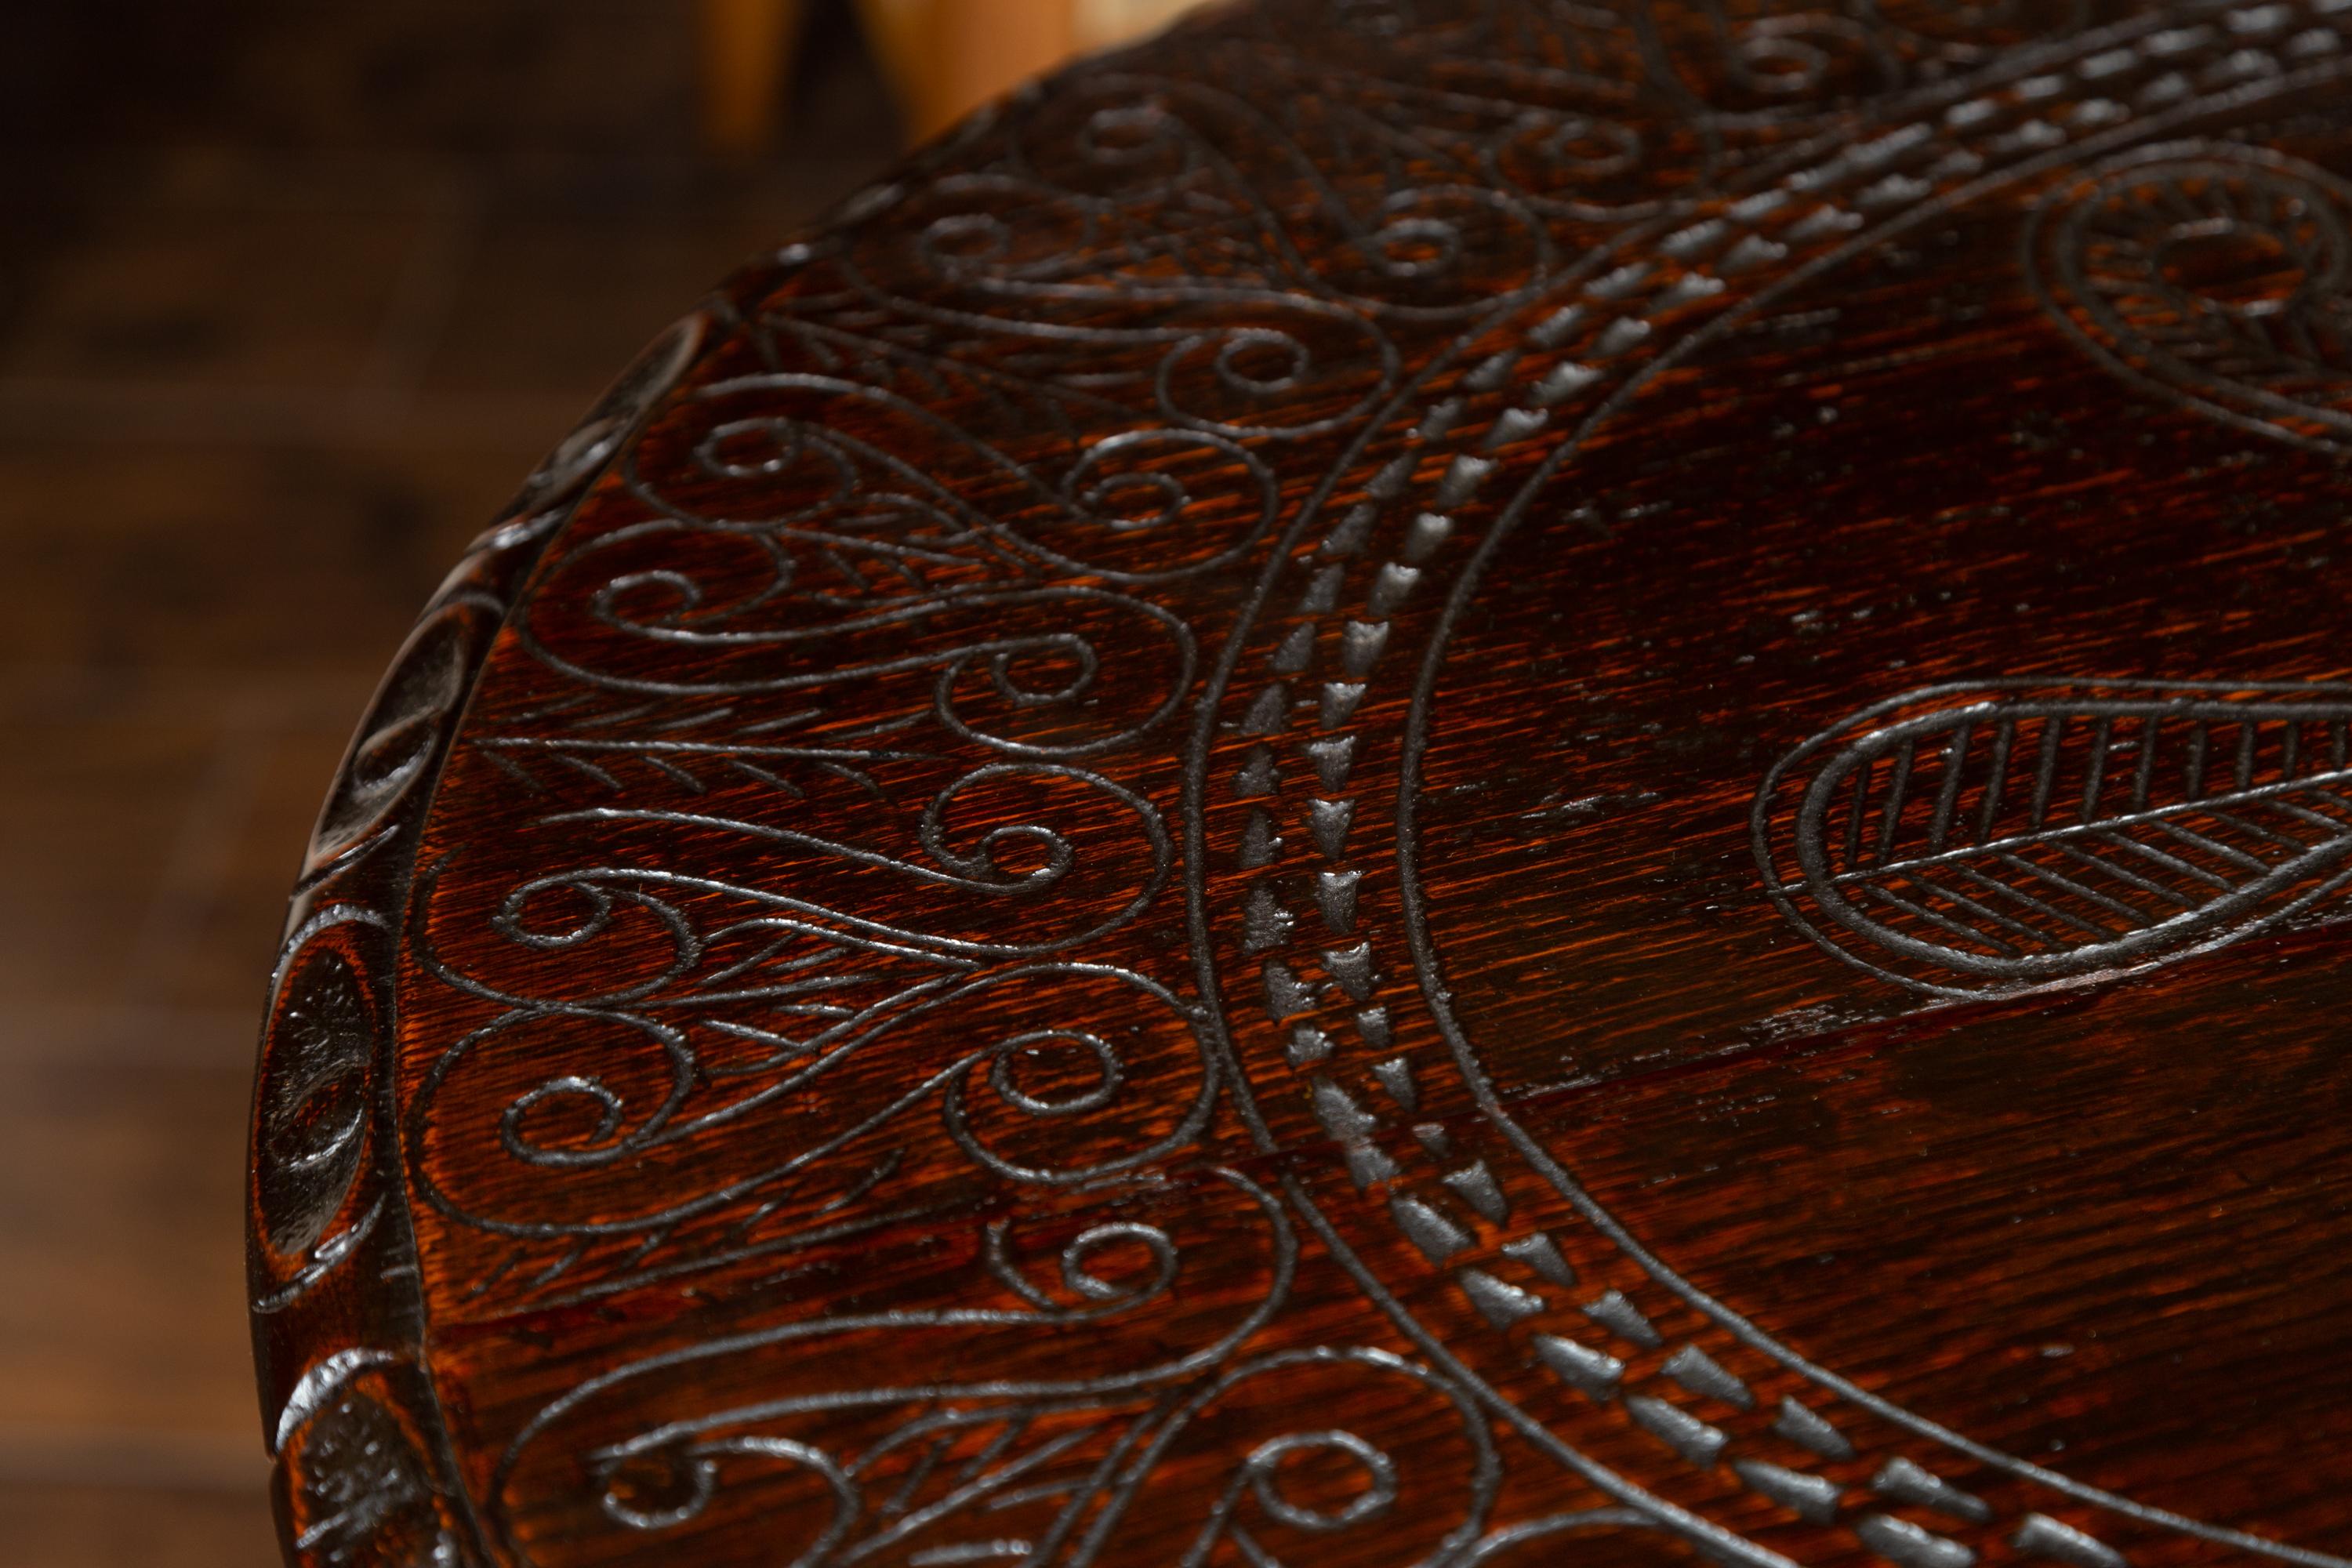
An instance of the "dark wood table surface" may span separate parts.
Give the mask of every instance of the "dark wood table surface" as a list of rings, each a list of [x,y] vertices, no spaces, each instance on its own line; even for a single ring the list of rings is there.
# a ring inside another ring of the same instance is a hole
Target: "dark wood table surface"
[[[821,227],[745,268],[644,359],[457,568],[388,677],[324,811],[290,915],[262,1050],[249,1212],[255,1341],[289,1562],[304,1564],[2338,1564],[2352,1557],[2352,1141],[2342,924],[2352,892],[2352,5],[1881,0],[1800,10],[1682,0],[1269,0],[1069,70],[961,128]]]

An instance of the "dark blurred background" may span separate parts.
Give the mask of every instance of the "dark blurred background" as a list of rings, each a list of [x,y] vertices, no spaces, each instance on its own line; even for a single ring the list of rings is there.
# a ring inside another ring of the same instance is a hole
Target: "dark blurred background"
[[[713,153],[698,62],[703,8],[686,0],[18,1],[0,52],[0,1561],[12,1568],[247,1568],[276,1561],[242,1302],[240,1215],[245,1112],[257,1017],[287,889],[317,802],[373,682],[445,566],[638,346],[728,271],[882,169],[901,143],[901,116],[845,5],[813,4],[768,148]]]
[[[445,568],[640,346],[730,271],[883,172],[905,145],[1037,69],[1164,23],[1185,0],[12,0],[0,33],[0,1563],[6,1568],[245,1568],[277,1561],[243,1302],[241,1215],[246,1108],[257,1018],[289,888],[318,803],[372,685]]]

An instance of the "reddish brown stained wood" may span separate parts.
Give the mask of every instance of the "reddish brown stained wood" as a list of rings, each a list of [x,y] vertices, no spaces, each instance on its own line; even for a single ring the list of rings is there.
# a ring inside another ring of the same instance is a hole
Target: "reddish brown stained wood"
[[[2352,849],[2352,679],[2342,641],[2352,394],[2352,13],[2327,0],[2243,7],[1567,8],[1519,1],[1238,8],[1052,79],[732,282],[631,376],[452,578],[365,722],[295,902],[257,1090],[253,1270],[257,1352],[292,1563],[1504,1563],[2323,1564],[2352,1553],[2340,934]]]

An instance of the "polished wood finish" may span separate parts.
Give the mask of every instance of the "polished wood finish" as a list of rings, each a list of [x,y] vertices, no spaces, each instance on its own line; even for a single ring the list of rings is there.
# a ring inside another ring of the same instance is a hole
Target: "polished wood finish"
[[[2352,682],[2342,638],[2352,420],[2352,11],[2331,0],[2241,8],[1471,5],[1242,7],[1043,84],[733,281],[646,358],[455,573],[387,680],[324,813],[276,981],[256,1111],[252,1293],[289,1559],[300,1563],[2336,1563],[2352,1552],[2352,1328],[2339,962],[2352,820]]]

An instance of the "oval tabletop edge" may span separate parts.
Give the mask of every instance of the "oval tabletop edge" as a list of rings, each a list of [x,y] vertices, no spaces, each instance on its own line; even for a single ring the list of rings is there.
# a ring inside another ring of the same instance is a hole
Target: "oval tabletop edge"
[[[731,281],[647,352],[454,570],[386,676],[320,817],[273,981],[254,1110],[248,1282],[280,1529],[290,1564],[1404,1563],[2132,1564],[2352,1562],[2352,1223],[2340,927],[2352,896],[2352,4],[2032,4],[1271,0],[1220,10],[1024,89]]]

